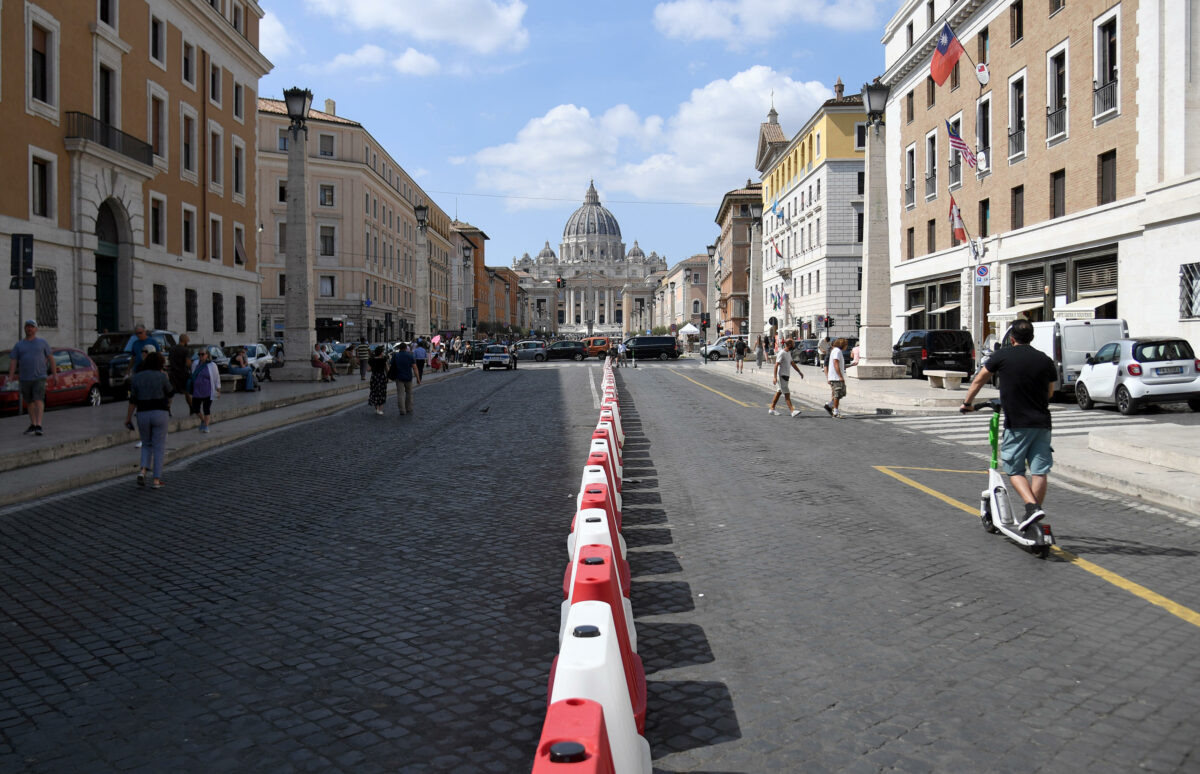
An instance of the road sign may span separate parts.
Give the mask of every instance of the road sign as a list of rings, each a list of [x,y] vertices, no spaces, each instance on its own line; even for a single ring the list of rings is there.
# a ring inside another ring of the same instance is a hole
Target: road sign
[[[35,281],[34,277],[25,277],[22,284],[22,278],[12,277],[10,280],[10,289],[14,289],[35,290]]]
[[[975,286],[990,286],[991,282],[990,269],[987,264],[981,264],[975,268]]]

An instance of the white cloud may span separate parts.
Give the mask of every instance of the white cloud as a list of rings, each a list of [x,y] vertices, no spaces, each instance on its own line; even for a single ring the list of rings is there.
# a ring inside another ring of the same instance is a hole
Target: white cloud
[[[393,60],[391,64],[396,71],[402,74],[422,76],[434,74],[440,69],[438,61],[434,57],[421,53],[410,47],[401,55]]]
[[[387,52],[381,47],[371,44],[367,44],[350,54],[338,54],[324,69],[332,70],[369,68],[379,67],[387,61]]]
[[[617,105],[594,117],[585,106],[560,105],[529,121],[511,142],[478,151],[471,159],[479,167],[475,178],[480,189],[527,197],[578,198],[582,179],[594,178],[609,193],[624,192],[640,198],[659,201],[716,202],[726,191],[758,176],[753,167],[760,122],[765,121],[772,93],[786,130],[796,131],[833,92],[821,83],[796,81],[765,66],[756,66],[727,79],[719,79],[693,91],[668,120],[654,115],[642,118],[627,105]],[[557,203],[513,199],[510,208],[553,206]]]
[[[330,16],[361,30],[395,32],[423,42],[447,43],[479,53],[486,54],[504,50],[521,51],[528,45],[529,33],[522,23],[527,7],[521,0],[403,0],[306,0],[307,6],[314,11]]]
[[[845,30],[868,30],[880,26],[879,9],[881,5],[895,5],[887,0],[667,0],[654,7],[654,23],[659,32],[669,37],[697,40],[724,40],[733,48],[743,48],[748,42],[766,40],[787,32],[787,26],[794,24],[816,25]]]
[[[300,53],[303,51],[287,31],[277,15],[267,11],[260,22],[259,35],[259,48],[261,53],[273,62],[277,62],[285,57],[290,52]]]

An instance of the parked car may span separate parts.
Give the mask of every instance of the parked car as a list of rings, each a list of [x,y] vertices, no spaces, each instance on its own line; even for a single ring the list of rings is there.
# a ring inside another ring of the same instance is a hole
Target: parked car
[[[547,360],[560,359],[572,359],[578,361],[584,360],[587,356],[587,352],[583,341],[567,340],[563,340],[552,343],[546,350]]]
[[[638,360],[658,359],[662,360],[677,359],[680,355],[677,339],[671,336],[643,336],[632,337],[625,342],[627,355]]]
[[[735,353],[734,347],[739,339],[746,341],[749,346],[748,335],[730,335],[719,337],[713,344],[707,345],[704,349],[704,353],[707,358],[712,361],[719,360],[723,358],[729,359],[734,357]],[[750,354],[751,350],[748,347],[747,354]]]
[[[83,351],[75,348],[51,348],[55,366],[55,379],[53,384],[46,381],[46,408],[77,403],[95,406],[101,405],[100,371],[94,361]],[[8,373],[11,363],[10,350],[5,350],[0,353],[0,412],[17,412],[20,405],[19,378],[8,379]]]
[[[972,374],[975,370],[975,353],[973,339],[969,331],[949,329],[914,329],[903,333],[893,348],[892,359],[893,364],[905,366],[912,378],[922,378],[926,370],[954,370]]]
[[[1033,346],[1053,359],[1057,374],[1056,394],[1071,393],[1088,357],[1094,355],[1106,343],[1120,339],[1129,338],[1128,325],[1124,319],[1093,319],[1089,320],[1056,320],[1032,323],[1034,330]],[[999,347],[1010,346],[1011,326],[1000,339]]]
[[[136,337],[132,330],[100,334],[92,345],[88,347],[87,354],[99,369],[101,392],[122,400],[128,393],[130,374],[131,353],[127,348]],[[154,330],[149,332],[150,337],[159,340],[166,352],[177,343],[175,333],[164,330]]]
[[[490,345],[485,349],[482,359],[482,365],[484,371],[493,368],[517,369],[517,358],[507,345]]]
[[[519,342],[514,345],[514,351],[518,360],[533,360],[537,362],[542,362],[547,359],[545,342],[536,340],[529,340]]]
[[[793,353],[793,357],[796,363],[803,365],[806,364],[816,365],[818,358],[818,339],[801,339]]]
[[[1075,397],[1080,409],[1089,410],[1097,403],[1113,403],[1123,415],[1135,414],[1145,404],[1186,402],[1192,411],[1200,411],[1200,363],[1188,341],[1171,337],[1143,337],[1122,339],[1104,344],[1094,356],[1088,356],[1075,384]]]
[[[226,358],[232,357],[238,348],[245,348],[248,365],[254,370],[254,377],[257,382],[267,379],[269,369],[275,365],[275,361],[268,351],[265,345],[258,343],[246,343],[244,344],[236,344],[225,347],[224,354]],[[226,359],[226,368],[228,368],[228,359]]]
[[[597,357],[604,357],[611,346],[615,346],[615,339],[605,336],[593,336],[583,339],[583,344],[588,356]]]

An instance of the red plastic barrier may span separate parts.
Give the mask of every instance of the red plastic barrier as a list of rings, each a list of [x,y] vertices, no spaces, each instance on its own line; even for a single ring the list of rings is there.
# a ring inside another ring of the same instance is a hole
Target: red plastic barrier
[[[603,509],[607,513],[610,523],[610,530],[614,536],[622,531],[623,527],[621,511],[615,506],[615,502],[611,495],[610,489],[607,485],[598,483],[590,483],[582,490],[579,501],[579,510],[591,508]]]
[[[613,612],[613,622],[619,645],[632,708],[639,735],[644,733],[646,706],[646,681],[643,664],[639,655],[633,651],[624,615],[620,614],[622,607],[621,595],[629,596],[627,587],[614,571],[614,556],[610,547],[603,545],[587,545],[581,547],[571,596],[572,604],[589,601],[603,602],[609,605]]]
[[[604,468],[613,489],[618,492],[622,492],[622,479],[620,474],[611,457],[607,451],[599,450],[593,450],[588,456],[586,466],[600,466]]]
[[[599,703],[588,699],[573,698],[554,702],[548,709],[531,774],[616,774],[602,708]]]
[[[619,470],[623,465],[623,461],[620,446],[617,441],[615,434],[612,430],[611,424],[604,422],[598,424],[592,434],[592,440],[602,440],[606,441],[615,458]]]

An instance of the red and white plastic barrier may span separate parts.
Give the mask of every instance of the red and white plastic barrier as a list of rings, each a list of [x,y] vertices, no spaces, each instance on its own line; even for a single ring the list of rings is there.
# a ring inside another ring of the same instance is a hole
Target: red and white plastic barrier
[[[588,699],[572,698],[552,703],[547,712],[532,772],[536,774],[616,774],[602,707],[599,703]]]

